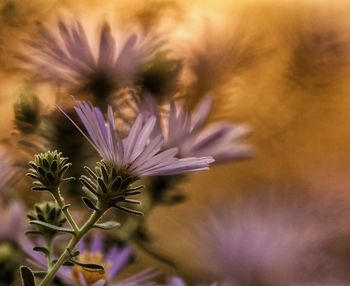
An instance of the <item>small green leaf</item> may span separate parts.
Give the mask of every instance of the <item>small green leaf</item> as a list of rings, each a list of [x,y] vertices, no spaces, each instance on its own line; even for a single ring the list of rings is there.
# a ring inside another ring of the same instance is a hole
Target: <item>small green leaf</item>
[[[119,223],[115,221],[107,221],[107,222],[95,224],[94,227],[97,228],[107,230],[113,229],[120,226],[120,223]]]
[[[62,207],[62,211],[64,211],[64,210],[69,208],[70,206],[70,204],[66,204]]]
[[[51,188],[43,186],[35,186],[37,187],[32,187],[32,191],[50,191],[48,192],[52,191]]]
[[[51,224],[36,220],[32,221],[30,221],[30,224],[37,225],[44,227],[48,229],[53,230],[59,232],[74,234],[75,234],[74,230],[66,228],[56,226]]]
[[[63,264],[63,266],[71,267],[75,265],[72,261],[65,261]]]
[[[46,177],[49,181],[54,182],[55,181],[55,177],[51,172],[47,172],[46,175]]]
[[[39,252],[43,253],[46,257],[50,257],[50,253],[48,249],[44,247],[41,247],[37,246],[33,248],[33,251]]]
[[[20,269],[20,271],[22,283],[23,286],[35,286],[34,274],[33,273],[29,267],[25,266],[21,266]]]
[[[143,212],[139,211],[138,211],[131,209],[115,204],[116,205],[112,205],[116,208],[129,213],[135,215],[143,216],[144,215]]]
[[[105,273],[104,272],[104,267],[102,265],[89,263],[82,263],[78,261],[72,259],[69,261],[83,268],[84,270],[94,272],[99,272],[101,274]]]
[[[43,278],[47,275],[47,272],[45,271],[33,271],[34,276],[42,279]]]
[[[82,199],[85,205],[89,208],[93,210],[99,211],[100,210],[96,207],[94,202],[90,199],[86,197],[82,197]]]
[[[50,169],[51,171],[55,172],[57,169],[58,165],[56,160],[54,160],[51,162]]]
[[[104,179],[98,178],[98,184],[100,187],[103,193],[107,193],[108,191],[108,189],[104,181],[102,180]]]
[[[89,167],[85,166],[84,168],[90,176],[96,180],[97,180],[97,176]]]

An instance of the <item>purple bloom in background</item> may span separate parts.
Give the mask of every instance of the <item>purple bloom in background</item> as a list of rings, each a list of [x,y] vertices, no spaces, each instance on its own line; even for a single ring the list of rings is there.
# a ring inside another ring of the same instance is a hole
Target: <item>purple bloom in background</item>
[[[23,205],[16,201],[13,201],[7,204],[4,203],[2,198],[0,198],[0,206],[2,218],[2,225],[0,229],[0,242],[8,241],[17,243],[17,241],[22,234],[23,234],[25,222],[25,216],[24,209]]]
[[[173,276],[167,281],[166,286],[187,286],[186,282],[181,278],[178,276]],[[212,283],[208,284],[198,283],[200,284],[195,284],[195,286],[218,286],[218,284],[216,283]],[[224,286],[226,285],[221,285]]]
[[[145,119],[142,114],[138,115],[130,130],[126,138],[121,139],[116,129],[114,115],[111,107],[108,108],[107,122],[106,123],[101,111],[88,102],[82,102],[78,101],[75,108],[88,134],[85,134],[74,121],[67,116],[86,138],[97,151],[104,161],[114,164],[115,168],[120,171],[125,172],[136,177],[162,175],[172,175],[207,169],[209,164],[214,161],[211,157],[187,158],[178,159],[176,156],[178,153],[178,148],[174,148],[162,149],[163,143],[163,135],[158,135],[151,138],[151,135],[156,123],[156,119],[152,116]]]
[[[10,188],[16,182],[19,177],[19,170],[15,169],[14,162],[4,153],[7,151],[0,146],[0,192],[4,192]]]
[[[75,23],[69,24],[59,21],[58,26],[59,33],[55,33],[40,25],[38,30],[40,36],[32,40],[28,40],[27,43],[30,48],[25,54],[18,57],[27,65],[26,69],[35,74],[37,80],[67,84],[72,88],[74,92],[85,92],[90,93],[97,97],[102,98],[108,96],[120,87],[133,81],[137,73],[142,70],[155,52],[161,46],[161,42],[157,37],[149,36],[142,39],[135,34],[129,35],[123,43],[117,43],[111,32],[109,24],[105,23],[102,27],[99,33],[99,40],[94,43],[94,39],[89,39],[81,23],[75,20]],[[98,46],[97,51],[93,47]]]
[[[148,269],[139,273],[122,280],[113,282],[120,272],[126,267],[132,256],[132,251],[130,246],[119,247],[113,246],[106,251],[102,237],[98,234],[94,234],[89,245],[82,239],[77,247],[81,254],[77,258],[80,263],[88,263],[99,264],[104,267],[104,273],[93,271],[88,271],[79,266],[68,267],[62,266],[58,272],[58,277],[62,279],[67,285],[74,286],[135,286],[139,285],[150,286],[157,285],[151,280],[159,274],[154,269]],[[41,268],[46,267],[46,258],[42,255],[31,250],[34,246],[30,240],[24,239],[22,246],[30,257],[31,263]]]
[[[197,257],[201,273],[214,277],[226,285],[234,286],[249,285],[347,285],[349,281],[348,268],[348,260],[344,260],[343,252],[333,253],[328,250],[344,239],[348,239],[348,233],[343,236],[345,231],[343,222],[336,222],[338,216],[329,215],[331,209],[325,209],[322,205],[322,200],[317,204],[294,201],[270,200],[259,197],[259,199],[243,199],[235,203],[220,202],[211,212],[206,211],[198,217],[197,223],[192,221],[190,226],[193,239],[191,243],[194,252],[192,257]]]
[[[179,157],[187,157],[191,156],[196,157],[207,156],[211,156],[218,162],[241,159],[245,159],[251,156],[251,148],[245,144],[239,143],[239,140],[250,134],[250,129],[246,126],[242,124],[237,125],[227,122],[222,121],[209,124],[208,126],[204,126],[207,120],[212,107],[213,99],[209,96],[204,97],[191,114],[183,104],[179,104],[173,100],[170,100],[166,107],[164,113],[158,106],[154,99],[150,96],[146,96],[146,111],[142,111],[148,115],[157,117],[156,129],[152,132],[154,136],[160,133],[164,135],[165,139],[165,143],[164,148],[179,147]]]

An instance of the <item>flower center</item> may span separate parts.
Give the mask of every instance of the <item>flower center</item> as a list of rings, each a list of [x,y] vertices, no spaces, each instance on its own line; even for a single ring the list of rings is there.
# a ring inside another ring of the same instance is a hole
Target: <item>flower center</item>
[[[93,285],[96,282],[101,279],[103,279],[107,282],[102,286],[107,286],[108,284],[107,280],[108,264],[107,265],[103,264],[103,257],[102,253],[93,253],[86,251],[83,252],[83,253],[79,255],[79,262],[88,264],[90,263],[103,265],[105,269],[104,273],[103,273],[96,271],[90,271],[85,269],[80,266],[77,265],[72,268],[72,279],[80,286],[88,285],[89,286]],[[81,284],[79,277],[79,276],[83,276],[84,280],[85,280],[86,284]]]

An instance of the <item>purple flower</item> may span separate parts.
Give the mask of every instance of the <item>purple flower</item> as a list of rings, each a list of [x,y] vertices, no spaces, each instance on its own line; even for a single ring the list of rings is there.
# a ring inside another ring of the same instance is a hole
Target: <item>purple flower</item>
[[[168,103],[164,108],[168,111],[163,112],[157,105],[153,98],[146,96],[146,111],[143,112],[157,118],[156,127],[153,133],[154,136],[159,133],[164,135],[165,139],[165,148],[175,147],[179,147],[179,157],[192,157],[212,156],[217,162],[231,160],[244,159],[251,156],[251,148],[245,144],[239,143],[239,140],[246,136],[250,133],[250,129],[244,125],[236,125],[229,122],[217,122],[213,123],[208,126],[204,126],[207,120],[212,107],[213,99],[209,96],[204,97],[191,114],[184,105],[171,100]]]
[[[186,282],[181,278],[178,276],[172,276],[167,282],[166,286],[187,286]],[[213,283],[207,284],[200,283],[198,284],[194,284],[197,286],[215,286],[219,285],[217,283]],[[224,286],[226,285],[221,285]]]
[[[4,149],[0,146],[0,192],[4,192],[10,188],[17,180],[19,176],[19,172],[20,171],[15,168],[14,163],[9,156],[6,155],[6,150]]]
[[[104,161],[112,163],[118,171],[125,172],[130,175],[138,177],[144,176],[167,175],[172,175],[195,171],[208,169],[208,164],[214,161],[211,157],[187,158],[178,159],[176,156],[178,152],[178,148],[169,148],[162,151],[163,143],[163,139],[162,135],[151,137],[151,135],[157,121],[152,115],[146,119],[139,113],[126,138],[121,139],[116,129],[114,115],[111,107],[108,108],[107,123],[100,110],[87,102],[82,102],[78,101],[75,108],[87,132],[87,135],[80,129],[76,123],[67,116],[97,151]]]
[[[135,33],[128,36],[122,44],[118,43],[118,48],[115,39],[111,32],[109,24],[105,23],[102,27],[99,34],[99,39],[95,46],[92,39],[89,40],[83,27],[78,21],[70,25],[59,20],[58,27],[59,33],[55,34],[42,26],[39,26],[39,37],[27,41],[30,48],[29,55],[20,55],[19,58],[27,64],[26,69],[34,72],[37,80],[68,84],[76,92],[86,92],[98,97],[108,96],[117,89],[133,80],[137,72],[144,67],[153,54],[161,44],[159,40],[151,36],[141,39]],[[94,48],[96,45],[98,48],[96,53]]]
[[[305,201],[301,203],[297,201],[293,202],[289,200],[287,204],[281,200],[269,200],[259,197],[259,199],[250,200],[244,199],[235,203],[220,202],[211,214],[207,209],[204,214],[200,215],[197,224],[191,221],[191,233],[193,237],[194,256],[197,258],[203,273],[216,278],[230,286],[247,285],[305,285],[311,283],[329,285],[348,285],[339,282],[349,281],[349,277],[344,270],[348,268],[348,261],[334,253],[330,253],[329,249],[349,235],[344,236],[343,223],[335,222],[338,215],[330,218],[329,214],[331,209],[325,209],[322,202],[317,204],[307,205]],[[189,248],[186,252],[188,256]]]
[[[104,267],[104,273],[93,271],[84,270],[81,266],[65,267],[66,266],[61,267],[57,274],[67,285],[74,286],[134,286],[139,285],[150,286],[157,285],[151,280],[159,274],[154,269],[148,269],[139,273],[122,280],[114,281],[120,272],[125,268],[132,257],[132,251],[130,246],[119,247],[113,246],[106,251],[104,248],[104,242],[102,238],[99,234],[94,234],[89,245],[83,240],[80,241],[78,248],[80,254],[77,258],[79,263],[88,263],[99,264]],[[46,267],[46,260],[44,256],[31,250],[34,246],[30,240],[27,239],[23,241],[24,249],[30,257],[31,263],[41,268]]]
[[[4,203],[2,199],[0,199],[0,208],[2,212],[2,225],[0,228],[0,242],[8,241],[17,242],[22,233],[24,229],[25,222],[24,217],[25,219],[24,209],[23,205],[18,202],[14,201],[7,204]]]

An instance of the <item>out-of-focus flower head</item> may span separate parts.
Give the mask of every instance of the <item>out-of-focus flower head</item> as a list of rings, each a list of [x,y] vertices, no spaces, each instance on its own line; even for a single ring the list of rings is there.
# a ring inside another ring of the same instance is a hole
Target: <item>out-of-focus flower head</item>
[[[262,52],[262,45],[257,49],[257,39],[253,39],[248,32],[242,32],[246,28],[240,23],[236,28],[233,23],[227,23],[222,27],[217,26],[210,22],[206,22],[204,26],[198,42],[190,51],[187,61],[189,70],[194,79],[191,85],[190,93],[195,98],[214,90],[221,86],[234,77],[239,76],[242,72],[247,70],[253,66],[257,59],[257,55]]]
[[[70,267],[62,266],[58,272],[58,277],[64,281],[67,285],[76,286],[128,286],[143,285],[148,286],[157,285],[151,281],[158,273],[152,269],[148,269],[119,281],[115,281],[115,279],[124,269],[130,261],[133,255],[131,247],[129,246],[120,247],[116,246],[106,249],[103,238],[98,234],[94,234],[89,245],[88,246],[84,239],[79,242],[78,249],[80,253],[78,257],[78,263],[87,264],[101,264],[104,268],[103,272],[87,270],[78,265]],[[23,245],[24,249],[29,256],[32,264],[36,265],[41,268],[46,267],[47,262],[44,256],[31,250],[34,245],[30,239],[23,239]]]
[[[330,227],[324,221],[324,217],[328,215],[313,212],[313,207],[306,206],[288,201],[288,205],[281,200],[258,199],[244,199],[235,203],[221,203],[211,212],[207,212],[200,217],[200,222],[192,233],[195,233],[196,248],[201,250],[197,257],[200,257],[200,264],[205,261],[207,274],[229,285],[303,285],[302,283],[336,283],[343,283],[345,278],[339,263],[344,263],[331,256],[325,254],[324,249],[330,241],[334,242],[334,226]]]
[[[179,157],[183,158],[188,157],[193,157],[212,156],[218,162],[239,159],[244,159],[250,157],[251,153],[251,148],[245,144],[240,143],[239,140],[250,134],[250,129],[246,126],[242,124],[233,124],[229,122],[215,122],[205,127],[205,125],[212,107],[213,101],[210,96],[205,96],[191,113],[186,106],[171,99],[169,101],[163,109],[159,107],[151,96],[146,96],[145,113],[157,117],[156,127],[153,131],[152,136],[163,135],[165,139],[163,148],[179,147]]]
[[[142,70],[156,50],[161,46],[161,42],[157,37],[149,35],[142,39],[136,34],[132,34],[127,37],[124,43],[120,44],[116,41],[111,31],[111,27],[108,23],[104,23],[99,34],[99,42],[95,45],[88,37],[81,23],[77,21],[71,25],[59,20],[58,26],[59,32],[56,34],[48,30],[45,26],[39,25],[39,37],[34,40],[27,40],[30,49],[19,56],[27,65],[26,69],[32,72],[35,80],[52,82],[69,85],[74,93],[82,93],[92,95],[97,102],[106,101],[118,89],[127,84],[133,83],[135,75]],[[94,50],[94,46],[98,46],[98,51]]]
[[[341,74],[345,69],[349,67],[350,60],[348,52],[350,45],[350,40],[347,28],[344,27],[345,23],[341,21],[341,17],[337,19],[332,16],[328,19],[329,15],[321,15],[317,9],[310,14],[306,13],[306,17],[299,20],[298,25],[296,29],[295,39],[287,39],[284,37],[290,37],[295,31],[288,33],[284,32],[283,39],[288,45],[293,47],[290,59],[288,63],[287,77],[295,84],[304,89],[309,90],[322,89],[335,86],[336,83],[340,81]]]
[[[40,107],[41,109],[39,98],[34,94],[21,94],[19,99],[14,105],[14,110],[15,118],[14,122],[16,126],[17,130],[18,130],[22,133],[26,134],[30,133],[34,133],[36,129],[40,123],[40,114],[41,116]]]
[[[76,123],[67,116],[96,150],[105,162],[113,164],[117,171],[128,176],[136,177],[149,176],[178,174],[208,169],[208,165],[213,161],[212,157],[191,157],[179,159],[176,156],[178,152],[178,148],[174,148],[162,149],[163,143],[163,138],[161,134],[151,139],[151,135],[156,123],[156,119],[152,116],[146,119],[140,113],[132,126],[127,137],[123,139],[119,137],[116,127],[112,108],[108,107],[107,123],[101,111],[88,102],[80,102],[78,101],[75,108],[87,132],[82,131]]]
[[[143,92],[149,93],[159,101],[162,101],[170,95],[174,95],[180,88],[180,74],[182,70],[183,64],[181,60],[176,58],[172,57],[169,52],[164,51],[157,54],[150,63],[147,69],[145,69],[142,73],[138,75],[139,81],[139,85]]]
[[[6,204],[0,198],[0,207],[2,214],[2,224],[0,228],[0,265],[1,269],[0,274],[0,281],[4,282],[5,281],[10,284],[14,282],[17,276],[19,266],[23,258],[23,254],[20,250],[20,244],[19,239],[23,234],[25,223],[24,216],[24,209],[22,205],[18,202],[13,201]]]
[[[14,164],[15,164],[13,160],[6,154],[6,148],[2,146],[0,146],[0,193],[4,194],[4,192],[11,188],[16,181],[19,177],[19,171]]]

